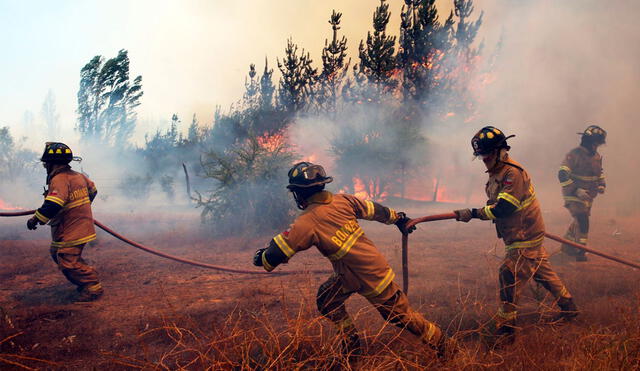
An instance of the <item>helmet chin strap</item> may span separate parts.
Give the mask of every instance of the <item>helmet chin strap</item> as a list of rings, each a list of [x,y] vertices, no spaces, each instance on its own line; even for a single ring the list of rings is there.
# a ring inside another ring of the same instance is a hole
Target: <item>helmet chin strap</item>
[[[491,166],[487,166],[487,171],[490,171],[496,168],[506,158],[508,149],[506,148],[500,148],[496,150],[495,157]]]
[[[290,191],[292,192],[296,205],[300,210],[304,210],[306,206],[306,199],[304,199],[294,190]]]

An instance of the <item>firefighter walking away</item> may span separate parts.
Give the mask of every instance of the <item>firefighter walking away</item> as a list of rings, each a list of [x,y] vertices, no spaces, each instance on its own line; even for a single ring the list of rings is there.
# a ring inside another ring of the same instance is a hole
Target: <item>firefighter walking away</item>
[[[507,140],[513,136],[507,136],[500,130],[490,125],[479,130],[472,139],[473,155],[482,158],[490,178],[486,184],[486,192],[488,199],[486,206],[480,208],[456,210],[457,221],[468,222],[473,218],[492,221],[496,226],[497,234],[504,242],[506,246],[505,257],[499,269],[500,298],[501,305],[496,316],[496,327],[492,330],[497,344],[504,345],[513,342],[515,335],[518,299],[522,286],[532,279],[544,287],[556,298],[561,313],[555,319],[568,320],[578,315],[578,311],[569,292],[551,266],[543,244],[545,229],[539,202],[536,197],[532,180],[522,166],[509,157]]]
[[[334,179],[327,176],[322,166],[306,162],[301,162],[294,165],[288,173],[290,183],[287,187],[292,193],[298,207],[302,212],[288,230],[274,237],[266,247],[257,251],[254,257],[254,264],[270,272],[279,265],[287,262],[296,254],[313,246],[332,263],[334,273],[319,288],[317,294],[317,307],[321,314],[335,324],[341,336],[341,352],[351,360],[356,359],[362,352],[359,335],[352,318],[346,311],[345,302],[352,294],[357,293],[363,296],[377,309],[384,319],[416,336],[431,350],[435,350],[440,358],[452,355],[456,347],[454,342],[435,324],[427,320],[410,306],[406,295],[394,281],[395,274],[387,262],[374,245],[365,235],[357,220],[373,220],[390,225],[395,224],[401,231],[405,231],[405,225],[410,220],[405,214],[371,201],[365,201],[349,194],[333,194],[323,188]]]
[[[94,268],[88,265],[81,257],[85,245],[96,238],[91,205],[97,194],[97,190],[94,183],[86,176],[72,170],[69,164],[73,158],[72,150],[64,143],[52,142],[47,142],[41,160],[47,172],[47,188],[43,204],[27,222],[28,229],[35,230],[38,225],[50,224],[52,236],[50,252],[52,258],[67,279],[76,286],[79,295],[77,301],[92,301],[98,299],[103,293],[103,289]]]
[[[596,151],[600,145],[605,144],[606,136],[606,131],[595,124],[587,127],[583,133],[577,133],[582,136],[580,145],[569,152],[566,156],[560,167],[558,174],[565,206],[569,211],[573,219],[565,235],[566,239],[585,245],[588,243],[589,219],[593,202],[597,195],[604,193],[606,185],[602,167],[602,156]],[[580,263],[587,260],[585,251],[563,244],[561,249],[563,253],[573,257]]]

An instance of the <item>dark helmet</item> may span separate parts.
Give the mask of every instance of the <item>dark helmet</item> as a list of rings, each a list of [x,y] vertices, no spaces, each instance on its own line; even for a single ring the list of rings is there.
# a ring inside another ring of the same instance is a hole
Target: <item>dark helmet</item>
[[[606,139],[607,134],[605,130],[600,127],[596,125],[589,125],[583,133],[577,133],[582,136],[582,141],[589,141],[595,144],[604,144]]]
[[[489,154],[494,150],[502,148],[511,149],[507,144],[507,139],[516,136],[514,135],[506,136],[502,131],[492,126],[484,127],[474,135],[471,141],[472,147],[474,151],[474,156],[477,156]]]
[[[66,144],[58,142],[47,142],[45,145],[45,149],[41,157],[40,161],[47,163],[62,164],[66,164],[70,163],[73,159],[73,155],[71,150]]]
[[[333,177],[327,177],[326,173],[323,167],[320,165],[313,164],[309,162],[298,162],[288,171],[289,183],[286,187],[290,190],[310,188],[316,186],[327,184],[333,181]]]

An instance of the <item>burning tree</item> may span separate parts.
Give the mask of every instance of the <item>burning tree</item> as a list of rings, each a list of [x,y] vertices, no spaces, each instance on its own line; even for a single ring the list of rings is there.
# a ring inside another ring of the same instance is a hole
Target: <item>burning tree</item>
[[[284,228],[291,219],[292,203],[287,191],[283,185],[283,180],[293,158],[293,154],[287,150],[287,145],[282,136],[252,136],[232,145],[224,151],[210,151],[203,156],[201,160],[204,176],[214,180],[214,188],[206,198],[198,192],[198,204],[203,208],[202,215],[203,221],[209,220],[213,221],[214,231],[218,233],[231,234],[247,233],[247,228],[251,227],[250,232],[262,233]]]

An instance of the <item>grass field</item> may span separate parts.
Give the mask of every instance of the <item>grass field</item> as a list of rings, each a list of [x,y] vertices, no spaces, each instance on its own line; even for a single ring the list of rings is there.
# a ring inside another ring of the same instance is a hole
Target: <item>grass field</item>
[[[497,269],[504,251],[489,223],[474,221],[468,224],[445,221],[423,224],[410,238],[410,300],[415,308],[458,338],[462,349],[454,359],[442,363],[412,336],[384,322],[363,298],[354,295],[347,304],[364,339],[365,354],[357,363],[349,365],[338,353],[334,327],[319,316],[315,304],[315,291],[328,275],[253,276],[221,273],[171,262],[133,249],[103,233],[84,255],[98,270],[106,291],[101,301],[83,305],[73,303],[74,291],[48,256],[48,230],[42,228],[31,234],[23,227],[25,218],[0,219],[0,369],[72,369],[76,370],[165,369],[348,369],[509,369],[581,370],[586,369],[640,369],[640,271],[595,256],[585,263],[551,260],[582,312],[574,322],[563,325],[548,324],[544,319],[556,312],[550,297],[531,284],[522,292],[518,335],[514,345],[496,351],[486,347],[482,333],[497,309]],[[251,270],[251,259],[255,249],[264,245],[272,236],[210,239],[195,216],[107,215],[98,218],[133,239],[182,257]],[[594,217],[591,246],[640,263],[640,232],[638,220],[631,217]],[[400,235],[396,228],[365,221],[362,226],[397,272],[396,282],[401,285]],[[277,270],[330,269],[330,263],[312,250],[300,254]],[[545,214],[548,232],[562,234],[569,219],[564,210]],[[560,246],[549,240],[546,247],[552,255]],[[436,210],[411,210],[416,215],[440,212]]]

